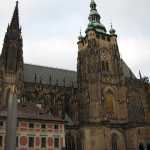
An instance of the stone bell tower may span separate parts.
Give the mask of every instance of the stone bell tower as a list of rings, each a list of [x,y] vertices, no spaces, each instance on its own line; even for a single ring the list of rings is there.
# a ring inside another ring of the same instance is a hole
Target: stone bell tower
[[[121,80],[122,70],[120,62],[120,56],[117,43],[117,35],[115,34],[115,30],[114,30],[111,25],[110,34],[108,34],[104,25],[100,22],[101,17],[97,11],[96,7],[96,3],[92,0],[90,5],[91,11],[90,9],[89,22],[86,32],[85,30],[86,35],[84,38],[81,34],[79,37],[78,45],[79,49],[78,54],[78,67],[77,65],[78,73],[78,83],[80,91],[81,101],[81,121],[86,122],[98,122],[104,119],[105,115],[104,113],[105,109],[108,114],[110,118],[112,114],[113,105],[111,101],[107,102],[110,104],[106,104],[103,108],[101,107],[105,98],[104,91],[105,93],[105,87],[110,87],[111,85],[115,85],[115,86],[119,85],[119,84]],[[108,93],[111,95],[114,91],[109,88]]]
[[[115,29],[113,29],[112,25],[108,34],[105,27],[101,22],[101,17],[97,11],[95,0],[91,0],[90,6],[89,23],[87,28],[85,32],[84,38],[80,33],[78,44],[78,58],[77,63],[78,83],[80,102],[80,113],[81,133],[83,141],[82,149],[87,150],[92,150],[102,149],[102,145],[105,146],[105,144],[100,145],[100,141],[97,140],[102,138],[102,133],[104,133],[103,129],[101,130],[103,124],[110,121],[119,119],[120,115],[118,112],[119,107],[118,103],[119,99],[119,92],[122,79],[122,68],[120,56],[117,43],[117,37]]]
[[[17,85],[18,93],[19,95],[23,82],[23,51],[22,49],[23,45],[21,33],[21,28],[19,24],[19,15],[18,6],[18,2],[17,0],[16,4],[12,19],[10,24],[8,24],[7,31],[5,35],[2,51],[1,58],[1,67],[2,77],[3,83],[2,81],[3,87],[3,93],[2,100],[5,105],[6,103],[8,87],[9,89],[12,84],[13,84]]]

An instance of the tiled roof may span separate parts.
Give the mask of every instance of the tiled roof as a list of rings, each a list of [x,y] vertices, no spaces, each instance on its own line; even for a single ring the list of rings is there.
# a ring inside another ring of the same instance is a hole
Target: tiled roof
[[[55,68],[50,67],[38,66],[39,65],[24,64],[24,80],[25,82],[29,82],[34,83],[35,81],[35,75],[36,73],[37,82],[40,82],[40,78],[41,79],[43,84],[49,84],[51,78],[51,84],[53,85],[58,84],[58,86],[64,86],[64,80],[65,82],[65,87],[69,87],[72,86],[72,82],[76,88],[77,86],[77,73],[74,71],[67,70]],[[128,77],[126,78],[133,76],[131,77],[136,78],[132,71],[131,70],[123,60],[121,60],[122,65],[123,69],[123,73],[124,77]]]
[[[64,121],[60,118],[55,117],[53,116],[49,113],[44,112],[44,110],[40,108],[39,108],[34,104],[18,104],[17,113],[17,117],[21,119],[39,120],[43,121],[41,120],[46,121],[62,121],[60,122]],[[6,107],[0,107],[0,117],[7,117],[7,112],[8,108]]]
[[[46,67],[34,65],[28,64],[24,64],[24,81],[27,82],[35,82],[35,75],[36,73],[37,81],[39,82],[41,78],[43,84],[49,84],[50,82],[50,77],[51,79],[51,84],[53,85],[58,84],[58,86],[64,86],[64,82],[65,82],[65,86],[68,87],[72,86],[72,82],[73,83],[75,87],[77,82],[76,79],[76,72],[74,71],[67,70],[55,68],[50,67]]]
[[[125,62],[125,61],[121,59],[123,71],[123,76],[127,78],[130,78],[132,75],[132,78],[136,78],[136,76],[134,74]]]

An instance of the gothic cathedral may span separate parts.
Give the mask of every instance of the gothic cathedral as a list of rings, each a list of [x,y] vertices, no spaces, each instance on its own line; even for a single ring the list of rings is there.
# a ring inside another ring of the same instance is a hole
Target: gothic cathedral
[[[111,26],[109,33],[101,22],[101,17],[97,10],[97,6],[94,0],[91,0],[90,7],[89,22],[85,32],[85,37],[80,34],[78,42],[77,72],[73,71],[48,67],[33,65],[24,63],[23,58],[23,43],[19,21],[18,3],[17,2],[12,19],[10,24],[8,25],[0,58],[0,105],[3,106],[7,105],[8,93],[8,87],[13,83],[15,83],[17,87],[18,101],[19,104],[28,105],[40,105],[45,111],[44,113],[50,114],[55,118],[62,118],[65,122],[65,149],[68,150],[150,150],[150,85],[147,77],[143,77],[137,78],[125,62],[121,59],[117,42],[117,35],[115,29]]]

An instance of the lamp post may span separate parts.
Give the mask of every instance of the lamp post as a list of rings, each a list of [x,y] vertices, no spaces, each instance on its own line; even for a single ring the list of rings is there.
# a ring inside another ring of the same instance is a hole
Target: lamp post
[[[8,109],[7,120],[6,135],[6,141],[5,150],[16,150],[16,134],[17,118],[17,98],[15,90],[15,86],[12,85],[9,89],[8,92]]]

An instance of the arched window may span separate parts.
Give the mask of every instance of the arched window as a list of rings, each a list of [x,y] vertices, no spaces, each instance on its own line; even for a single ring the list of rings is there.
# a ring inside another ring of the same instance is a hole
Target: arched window
[[[112,92],[112,90],[111,92],[110,90],[106,92],[105,95],[105,108],[107,112],[111,112],[112,114],[113,110],[113,106],[114,96]]]
[[[144,150],[144,148],[143,144],[140,144],[139,146],[139,150]]]
[[[115,134],[113,134],[112,137],[112,150],[118,150],[117,135]]]

